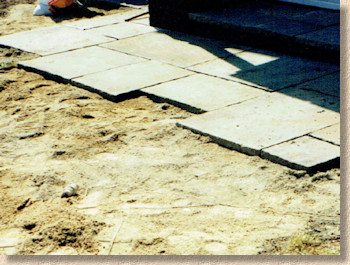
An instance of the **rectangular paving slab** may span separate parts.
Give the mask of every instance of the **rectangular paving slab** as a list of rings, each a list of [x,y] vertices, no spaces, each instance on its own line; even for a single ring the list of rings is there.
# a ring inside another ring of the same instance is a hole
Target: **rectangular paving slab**
[[[118,39],[122,39],[131,37],[143,34],[157,31],[157,29],[153,27],[143,25],[129,22],[124,22],[116,24],[112,25],[109,25],[88,30],[88,32],[92,32],[95,34],[101,34],[105,36],[114,38]]]
[[[150,19],[149,17],[145,17],[145,18],[136,19],[131,21],[129,21],[133,23],[140,24],[150,26]]]
[[[318,29],[321,29],[321,26],[310,24],[289,20],[276,20],[262,24],[256,26],[256,28],[268,31],[270,35],[271,33],[283,35],[291,37],[295,36],[295,35],[307,33]]]
[[[302,83],[304,82],[339,70],[338,66],[326,63],[310,60],[305,58],[282,55],[271,52],[260,50],[253,50],[236,54],[224,59],[218,59],[193,66],[188,69],[198,72],[220,77],[231,80],[243,83],[270,91],[274,91]]]
[[[294,19],[301,22],[317,25],[326,26],[330,26],[338,24],[340,24],[340,12],[335,11],[323,10],[313,10],[304,14],[295,14],[293,18]]]
[[[234,74],[245,69],[249,69],[263,65],[274,61],[279,59],[279,57],[266,54],[259,52],[250,51],[248,52],[243,52],[224,58],[220,58],[202,63],[189,67],[188,69],[196,72],[219,77],[224,78],[230,80],[234,80]]]
[[[295,88],[291,88],[280,90],[279,93],[295,98],[301,99],[302,100],[306,103],[315,105],[329,110],[335,112],[339,114],[340,112],[340,99],[337,97],[323,94],[316,91],[307,90],[301,89],[297,87],[293,87]]]
[[[319,139],[335,144],[340,146],[340,124],[335,124],[335,125],[319,130],[311,133],[310,135]]]
[[[143,88],[186,76],[193,74],[186,70],[158,62],[147,61],[117,68],[84,76],[79,78],[73,79],[72,83],[77,86],[85,88],[92,91],[97,92],[108,97],[114,98]]]
[[[71,28],[62,26],[55,26],[51,27],[41,28],[33,30],[0,37],[0,45],[12,47],[29,52],[35,53],[43,56],[67,51],[85,47],[104,43],[114,40],[99,34],[94,34]]]
[[[113,42],[102,46],[112,49],[134,55],[167,63],[181,67],[186,67],[206,61],[215,59],[219,57],[225,57],[238,52],[242,51],[241,47],[235,47],[224,42],[191,35],[171,32],[165,31],[167,32],[160,32],[150,33]]]
[[[340,50],[340,24],[329,27],[303,34],[297,36],[297,39],[301,42],[310,42],[314,44],[315,45],[321,45],[325,47],[325,48],[329,48],[337,50]]]
[[[274,1],[238,1],[230,8],[216,9],[200,13],[191,13],[190,18],[194,20],[211,24],[223,25],[227,27],[252,27],[280,19],[286,20],[291,19],[293,20],[295,15],[304,14],[313,10],[309,7],[293,5]]]
[[[263,150],[261,156],[266,159],[295,169],[306,170],[313,170],[319,168],[328,164],[336,163],[336,160],[339,164],[340,152],[340,147],[308,136],[303,137],[299,138],[270,147]]]
[[[340,72],[336,72],[329,75],[323,76],[319,78],[315,79],[299,85],[296,87],[303,89],[311,90],[320,92],[324,94],[332,95],[333,96],[340,97]]]
[[[238,104],[213,111],[189,118],[178,123],[179,125],[201,134],[211,136],[216,142],[229,148],[234,149],[249,154],[258,155],[262,149],[299,137],[334,124],[338,123],[340,119],[339,113],[325,109],[303,100],[277,93],[266,96],[263,96]]]
[[[139,9],[133,9],[127,12],[122,12],[118,14],[109,15],[94,17],[96,18],[85,19],[74,22],[67,23],[63,24],[65,26],[74,28],[82,30],[90,29],[103,26],[119,23],[131,18],[141,15],[147,12],[148,8],[143,8]]]
[[[43,57],[19,63],[19,67],[32,70],[41,73],[47,74],[53,77],[66,81],[77,77],[118,67],[145,61],[145,59],[102,48],[97,46],[90,47]]]
[[[267,94],[267,92],[238,83],[200,74],[195,75],[164,83],[159,85],[143,89],[143,91],[152,95],[159,99],[166,101],[190,111],[197,113],[213,110],[244,101],[249,99]]]

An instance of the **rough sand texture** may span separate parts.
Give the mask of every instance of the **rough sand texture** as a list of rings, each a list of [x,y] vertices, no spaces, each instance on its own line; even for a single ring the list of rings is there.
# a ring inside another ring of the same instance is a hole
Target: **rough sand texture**
[[[177,120],[195,115],[166,104],[156,103],[145,97],[136,98],[117,103],[110,102],[97,95],[75,87],[46,80],[38,75],[14,68],[0,70],[0,202],[0,254],[223,254],[339,254],[340,244],[340,169],[335,169],[310,176],[301,171],[295,171],[254,156],[249,156],[223,148],[211,142],[209,138],[194,134],[175,125]],[[41,19],[51,24],[49,17],[28,21],[22,26],[19,10],[29,10],[33,5],[18,5],[10,8],[7,17],[0,19],[10,21],[6,32],[15,32],[44,25]],[[9,58],[13,61],[29,58],[33,55],[2,48],[1,57]],[[73,183],[79,184],[78,196],[59,198],[65,186]]]

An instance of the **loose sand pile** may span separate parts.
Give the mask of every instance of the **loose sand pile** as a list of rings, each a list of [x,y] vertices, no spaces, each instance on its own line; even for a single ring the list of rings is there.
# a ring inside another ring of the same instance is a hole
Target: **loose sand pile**
[[[209,138],[197,135],[176,126],[176,120],[195,115],[167,104],[156,103],[145,97],[136,98],[117,103],[110,102],[97,95],[75,87],[47,80],[36,74],[9,67],[17,61],[32,58],[33,55],[11,49],[1,48],[0,55],[7,60],[0,73],[0,254],[232,254],[339,254],[340,244],[340,169],[335,169],[310,176],[302,171],[295,171],[254,156],[249,156],[223,148],[211,142]],[[53,19],[46,17],[31,17],[34,4],[19,4],[7,7],[1,20],[2,34],[6,34],[54,24]],[[80,187],[76,197],[59,198],[65,186],[76,182]]]

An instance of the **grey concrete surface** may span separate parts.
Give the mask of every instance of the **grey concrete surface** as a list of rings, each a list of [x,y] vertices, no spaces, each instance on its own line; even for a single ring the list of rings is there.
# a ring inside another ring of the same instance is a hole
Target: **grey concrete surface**
[[[310,90],[317,91],[321,93],[338,97],[340,97],[340,72],[336,72],[331,74],[330,74],[304,83],[297,86],[298,88]]]
[[[312,136],[325,141],[335,144],[340,146],[340,136],[341,138],[340,129],[340,123],[334,125],[314,132],[310,134]]]
[[[102,35],[89,33],[76,29],[63,26],[55,26],[51,27],[41,28],[33,30],[0,37],[0,45],[12,47],[29,52],[38,54],[43,56],[67,51],[100,44],[111,41],[114,39],[105,37]]]
[[[329,47],[335,49],[340,49],[340,24],[328,27],[318,30],[303,34],[297,36],[297,38],[301,41],[307,42],[311,42],[317,44],[322,45],[325,47]]]
[[[122,39],[131,37],[143,34],[157,31],[157,29],[153,27],[147,26],[141,24],[133,23],[123,22],[117,24],[109,25],[92,29],[88,30],[89,33],[99,34],[103,35],[107,37],[111,37],[117,39]]]
[[[230,148],[249,154],[258,155],[262,149],[274,145],[296,138],[334,124],[338,123],[340,119],[339,114],[301,100],[277,93],[266,96],[263,96],[235,105],[196,116],[179,122],[179,125],[199,133],[212,136],[215,141]]]
[[[167,33],[155,32],[113,42],[102,46],[130,54],[167,63],[181,67],[186,67],[220,57],[225,57],[238,52],[242,51],[240,48],[230,47],[227,43],[189,35],[177,33]]]
[[[186,70],[157,62],[146,61],[140,63],[124,66],[101,72],[96,73],[73,79],[73,84],[113,97],[134,91],[146,87],[186,76],[193,74]]]
[[[276,91],[293,85],[297,85],[304,82],[339,70],[339,67],[331,64],[311,60],[299,57],[295,57],[278,54],[261,50],[255,50],[251,51],[247,51],[233,55],[225,59],[218,59],[193,66],[188,69],[207,74],[247,84],[270,91]]]
[[[225,107],[226,106],[238,103],[253,98],[267,94],[268,93],[259,89],[250,87],[249,86],[204,75],[197,74],[191,76],[144,89],[143,91],[190,111],[198,113],[199,112],[209,111]]]
[[[145,59],[106,49],[101,47],[94,46],[90,47],[43,57],[27,61],[22,62],[18,65],[23,68],[29,68],[35,71],[41,72],[67,80],[92,73],[104,71],[113,68],[145,61]]]
[[[340,147],[308,136],[305,136],[300,138],[296,139],[262,150],[262,157],[271,161],[296,169],[307,170],[311,170],[315,167],[332,161],[340,158]]]

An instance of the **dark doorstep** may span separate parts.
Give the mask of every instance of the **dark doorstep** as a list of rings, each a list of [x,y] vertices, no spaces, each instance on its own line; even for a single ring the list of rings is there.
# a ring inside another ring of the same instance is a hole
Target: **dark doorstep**
[[[272,1],[224,1],[216,5],[195,5],[196,0],[176,1],[178,5],[169,5],[173,0],[149,0],[150,6],[151,25],[155,26],[228,41],[245,45],[307,57],[339,65],[340,57],[340,12],[287,3]],[[151,3],[156,1],[157,5]]]

